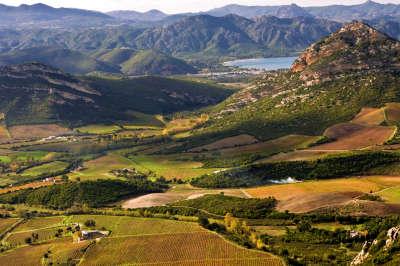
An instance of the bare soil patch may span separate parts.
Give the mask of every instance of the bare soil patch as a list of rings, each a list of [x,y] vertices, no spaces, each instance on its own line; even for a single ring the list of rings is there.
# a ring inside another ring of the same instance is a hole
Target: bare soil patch
[[[222,139],[209,144],[194,148],[188,151],[194,152],[207,151],[216,150],[241,146],[253,144],[258,142],[258,140],[253,136],[246,134],[243,134],[239,135]]]
[[[396,122],[400,121],[400,103],[389,103],[387,104],[386,105],[385,111],[386,115],[386,119],[390,122]]]
[[[352,123],[364,125],[380,125],[385,121],[385,117],[384,110],[381,108],[363,108],[360,113],[356,115],[356,116],[352,121]]]
[[[372,146],[381,145],[385,143],[393,134],[395,130],[395,127],[373,126],[368,126],[350,123],[342,123],[329,128],[325,131],[324,135],[330,138],[335,139],[335,141],[328,143],[316,146],[309,150],[352,150],[366,148]]]
[[[228,189],[214,190],[200,189],[194,188],[188,185],[184,185],[182,186],[178,186],[164,193],[154,193],[141,196],[126,200],[122,203],[122,207],[127,209],[130,208],[141,208],[146,207],[161,206],[172,203],[178,201],[188,199],[194,199],[203,196],[207,194],[218,194],[222,192],[226,195],[241,197],[247,198],[245,193],[239,189]]]
[[[326,180],[312,181],[300,183],[279,185],[273,185],[255,188],[246,189],[247,193],[256,198],[265,198],[270,196],[274,197],[279,201],[278,205],[278,209],[282,211],[288,210],[292,212],[308,212],[323,208],[335,206],[341,206],[346,204],[355,199],[362,194],[371,192],[376,193],[384,189],[400,185],[400,177],[394,176],[370,176],[366,177],[361,177],[345,178]]]
[[[39,125],[26,125],[12,126],[8,129],[12,138],[15,139],[34,139],[45,138],[51,136],[58,136],[70,133],[72,131],[67,128],[54,124],[41,124]]]

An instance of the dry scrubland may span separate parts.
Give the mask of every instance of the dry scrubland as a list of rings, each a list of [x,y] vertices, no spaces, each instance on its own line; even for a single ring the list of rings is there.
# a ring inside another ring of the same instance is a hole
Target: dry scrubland
[[[283,211],[288,210],[294,212],[306,212],[332,205],[343,205],[365,193],[373,192],[378,194],[383,193],[386,189],[400,187],[400,177],[376,176],[369,177],[358,177],[327,180],[313,181],[291,184],[277,185],[254,188],[244,190],[253,197],[262,198],[273,196],[279,200],[278,209]]]
[[[376,108],[370,108],[366,107],[361,110],[359,114],[358,113],[352,121],[352,122],[356,124],[374,125],[378,125],[382,124],[385,120],[385,111],[384,109]]]

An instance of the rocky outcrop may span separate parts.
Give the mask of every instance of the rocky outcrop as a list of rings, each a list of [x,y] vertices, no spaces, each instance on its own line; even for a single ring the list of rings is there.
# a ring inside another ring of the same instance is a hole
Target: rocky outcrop
[[[344,74],[359,71],[400,71],[400,42],[395,40],[364,23],[360,22],[353,22],[346,25],[338,31],[326,38],[308,48],[294,63],[291,68],[292,73],[300,73],[301,79],[311,84],[318,83],[322,81],[330,80]]]
[[[364,244],[361,250],[353,260],[352,259],[351,265],[360,265],[367,261],[370,257],[374,257],[370,254],[371,247],[378,245],[379,242],[376,238],[373,242],[366,241]],[[400,227],[400,226],[390,228],[387,232],[387,238],[385,244],[383,248],[385,251],[391,248],[395,242],[399,239]]]
[[[387,234],[387,238],[385,246],[385,250],[386,249],[390,248],[393,244],[399,237],[400,230],[400,226],[396,226],[398,227],[394,227],[388,230]]]
[[[371,245],[371,243],[367,241],[363,244],[363,246],[361,250],[353,260],[352,259],[351,265],[359,265],[363,263],[368,257],[369,255],[368,251]]]

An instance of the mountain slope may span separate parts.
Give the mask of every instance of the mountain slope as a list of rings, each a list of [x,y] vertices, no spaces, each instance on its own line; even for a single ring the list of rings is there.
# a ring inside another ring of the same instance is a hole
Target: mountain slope
[[[357,22],[346,25],[338,31],[314,45],[299,57],[298,61],[293,66],[292,71],[280,73],[270,73],[256,83],[254,87],[240,91],[213,109],[209,117],[213,117],[206,128],[198,131],[198,137],[206,139],[223,135],[234,135],[244,133],[249,133],[263,139],[271,139],[290,134],[305,134],[316,135],[320,134],[328,127],[335,124],[351,120],[364,106],[377,107],[389,102],[397,102],[400,98],[400,70],[399,43],[365,24]],[[304,66],[303,59],[308,63]],[[380,63],[382,59],[386,64]]]
[[[188,17],[166,27],[150,29],[147,30],[137,37],[136,42],[137,46],[142,49],[148,49],[153,48],[174,55],[193,53],[200,53],[203,55],[220,55],[241,56],[262,55],[272,51],[276,52],[280,50],[282,54],[305,48],[313,42],[340,28],[340,24],[311,18],[282,19],[270,17],[264,17],[254,21],[235,15],[230,15],[223,17],[214,17],[206,15]]]
[[[85,74],[96,71],[115,73],[119,73],[119,67],[115,65],[109,64],[95,59],[79,52],[66,49],[53,48],[49,47],[41,47],[37,48],[18,50],[0,55],[0,65],[5,65],[20,64],[34,62],[39,62],[44,64],[53,66],[67,72],[74,74]]]
[[[151,114],[165,114],[178,111],[189,110],[212,104],[216,104],[227,97],[230,92],[219,87],[180,80],[155,77],[148,77],[132,79],[124,79],[78,78],[42,64],[32,63],[20,65],[0,67],[0,112],[5,115],[6,125],[21,124],[50,123],[60,123],[71,125],[90,123],[103,123],[121,121],[129,121],[134,119],[133,111]]]
[[[115,48],[115,49],[105,51],[101,51],[95,56],[100,60],[111,64],[118,65],[119,65],[127,61],[134,56],[137,52],[136,50],[127,48]]]
[[[138,53],[121,64],[122,70],[125,74],[132,75],[149,75],[153,74],[166,76],[171,75],[193,73],[198,71],[184,61],[167,55],[153,50],[146,50]]]

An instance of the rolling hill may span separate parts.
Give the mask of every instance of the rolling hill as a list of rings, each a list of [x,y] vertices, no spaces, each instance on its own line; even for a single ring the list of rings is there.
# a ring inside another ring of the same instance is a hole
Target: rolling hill
[[[63,71],[74,74],[87,74],[94,71],[113,73],[120,73],[118,66],[100,61],[93,58],[80,52],[67,49],[47,47],[37,47],[35,48],[16,50],[11,52],[0,54],[0,65],[4,66],[5,65],[21,64],[33,62],[39,62],[43,64],[50,65],[63,70]]]
[[[94,57],[97,57],[99,60],[110,63],[110,64],[119,65],[127,61],[134,56],[137,52],[136,50],[127,48],[116,48],[111,50],[101,51],[95,54]]]
[[[303,134],[316,135],[320,134],[328,127],[335,124],[351,120],[363,107],[379,107],[389,102],[395,102],[399,100],[400,43],[362,22],[355,22],[346,25],[338,31],[316,43],[304,52],[294,64],[290,71],[273,73],[268,74],[262,79],[257,82],[255,87],[239,91],[221,104],[214,108],[207,128],[200,131],[198,137],[206,139],[222,133],[227,135],[249,133],[262,139],[272,139],[290,134]]]
[[[121,64],[123,72],[128,75],[149,75],[153,74],[162,75],[166,75],[164,76],[179,74],[195,73],[198,71],[184,61],[153,50],[145,50],[147,51],[142,51],[133,56]]]
[[[74,125],[88,123],[103,123],[121,121],[129,121],[135,118],[134,111],[150,114],[164,114],[197,108],[219,102],[228,96],[230,92],[219,87],[198,83],[158,77],[147,77],[132,79],[123,79],[79,78],[65,73],[57,69],[38,63],[31,63],[20,65],[0,67],[0,102],[1,108],[0,112],[4,114],[4,121],[7,125],[49,123],[59,123],[69,125]]]

